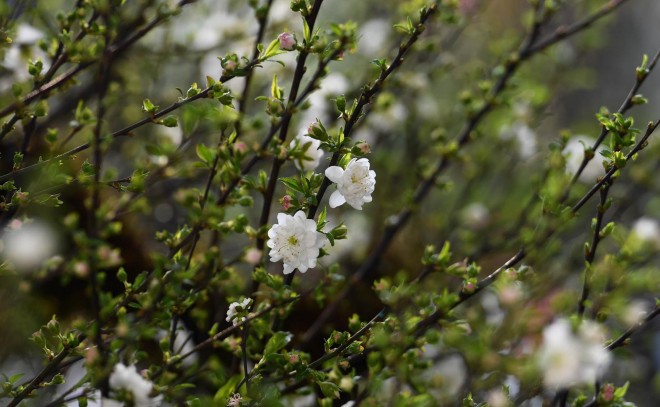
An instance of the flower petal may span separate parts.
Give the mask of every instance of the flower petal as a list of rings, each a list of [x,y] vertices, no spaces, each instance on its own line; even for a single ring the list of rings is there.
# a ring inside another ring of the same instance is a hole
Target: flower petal
[[[278,213],[277,218],[279,224],[281,224],[285,223],[286,219],[290,217],[291,216],[285,213]]]
[[[334,191],[336,192],[333,192],[329,200],[329,205],[331,208],[335,208],[345,203],[346,201],[345,197],[338,191]]]
[[[285,263],[284,266],[283,270],[283,274],[289,274],[293,272],[295,268],[296,267],[294,267],[290,265]]]
[[[341,167],[337,166],[331,166],[326,169],[325,172],[326,177],[332,181],[332,182],[337,183],[341,180],[344,171]]]

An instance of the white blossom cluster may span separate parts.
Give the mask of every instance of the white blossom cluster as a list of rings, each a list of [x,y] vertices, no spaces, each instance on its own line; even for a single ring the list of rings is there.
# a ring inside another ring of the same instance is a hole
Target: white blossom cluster
[[[573,331],[570,321],[566,319],[558,319],[543,330],[543,342],[538,354],[540,367],[543,372],[545,388],[556,389],[583,384],[593,384],[609,365],[612,355],[602,346],[605,339],[604,333],[599,325],[590,321],[583,321],[577,331]]]
[[[161,404],[161,397],[153,398],[149,396],[153,389],[153,383],[138,373],[134,365],[127,366],[122,363],[118,363],[114,367],[113,371],[109,379],[109,384],[112,390],[116,391],[125,390],[132,394],[133,404],[137,407],[154,407]]]
[[[269,255],[272,262],[283,261],[283,274],[290,274],[296,269],[303,273],[309,269],[315,267],[320,249],[329,241],[323,232],[318,230],[316,222],[312,219],[307,219],[305,211],[299,211],[292,215],[280,212],[277,216],[277,224],[273,225],[268,233],[269,239],[267,245],[270,249]],[[330,195],[329,206],[335,208],[346,203],[357,210],[361,210],[364,204],[372,201],[372,194],[375,188],[375,182],[376,172],[370,169],[370,161],[366,158],[352,158],[344,168],[337,166],[330,166],[325,171],[325,177],[336,185],[336,190]],[[291,148],[302,148],[302,154],[293,161],[296,166],[300,171],[314,171],[318,166],[325,152],[321,149],[321,142],[317,139],[301,133],[290,144]],[[368,152],[368,144],[362,147]]]
[[[362,158],[358,159],[352,159],[348,164],[345,170],[338,166],[332,166],[325,170],[325,176],[337,185],[337,190],[331,195],[329,204],[332,209],[346,203],[358,210],[362,210],[362,205],[372,201],[371,195],[375,188],[375,179],[376,175],[374,171],[370,169],[370,164],[367,158]]]
[[[269,239],[267,244],[271,249],[269,254],[272,262],[283,260],[284,268],[284,275],[293,272],[295,268],[304,273],[310,268],[316,267],[316,263],[319,253],[319,249],[325,245],[327,241],[326,236],[322,233],[317,231],[317,226],[315,221],[311,219],[307,219],[305,212],[299,211],[292,216],[285,213],[279,213],[277,216],[278,224],[273,225],[268,233]]]
[[[226,321],[228,322],[232,322],[234,326],[246,320],[246,314],[252,302],[252,298],[246,298],[240,302],[234,302],[230,304],[227,312]]]

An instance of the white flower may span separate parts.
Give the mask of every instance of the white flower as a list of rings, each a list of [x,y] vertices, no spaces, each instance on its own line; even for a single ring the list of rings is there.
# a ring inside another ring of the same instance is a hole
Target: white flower
[[[21,271],[29,271],[38,267],[47,259],[56,254],[58,248],[57,241],[57,236],[55,232],[48,224],[39,221],[23,222],[18,221],[11,224],[9,229],[4,232],[0,237],[0,253],[7,260],[11,261],[16,268]]]
[[[234,302],[230,304],[227,313],[226,322],[232,322],[234,326],[246,320],[246,316],[239,317],[239,314],[246,314],[253,300],[249,297],[240,302]]]
[[[602,345],[604,337],[600,326],[591,322],[583,322],[576,336],[573,332],[570,322],[565,319],[559,319],[543,330],[543,343],[539,353],[539,361],[544,373],[544,383],[547,388],[561,388],[581,384],[591,384],[595,382],[599,375],[603,373],[609,364],[611,357],[609,353]]]
[[[489,223],[490,219],[490,213],[488,208],[482,203],[478,202],[474,202],[466,206],[461,212],[461,216],[462,218],[470,228],[477,229],[481,229],[485,227]]]
[[[330,207],[334,208],[346,203],[356,209],[361,210],[363,204],[372,201],[371,195],[375,188],[375,182],[376,173],[370,169],[370,164],[368,158],[361,158],[359,159],[352,159],[348,164],[345,170],[338,166],[332,166],[326,169],[325,174],[331,181],[337,184],[337,189],[331,196],[329,202]]]
[[[372,19],[361,25],[359,34],[358,48],[362,54],[375,57],[381,53],[383,48],[387,42],[391,24],[387,19]]]
[[[153,383],[140,375],[137,371],[135,365],[127,366],[121,363],[114,365],[114,370],[110,376],[109,381],[110,387],[115,391],[123,389],[132,393],[135,407],[148,407],[157,405],[159,398],[150,398],[149,396],[153,387]]]
[[[242,396],[238,393],[233,393],[228,400],[227,405],[227,407],[239,407],[242,399]]]
[[[648,313],[648,307],[645,301],[639,300],[634,300],[623,310],[622,319],[626,325],[631,327],[641,323],[644,318]]]
[[[273,225],[268,233],[269,239],[267,244],[271,249],[269,253],[272,263],[283,259],[284,267],[283,274],[288,274],[292,272],[297,268],[300,272],[305,273],[307,269],[316,267],[316,263],[319,253],[319,249],[326,243],[327,239],[324,234],[317,231],[317,226],[315,220],[307,219],[304,211],[298,211],[293,216],[283,213],[277,215],[278,224]]]
[[[635,221],[632,227],[632,233],[636,235],[640,239],[645,242],[660,242],[660,223],[656,219],[649,217],[644,216],[640,218]]]
[[[295,167],[302,171],[312,171],[316,169],[320,163],[320,161],[324,154],[324,151],[320,147],[321,141],[302,134],[296,137],[292,142],[290,146],[292,148],[300,146],[304,154],[300,157],[297,157],[294,161]]]

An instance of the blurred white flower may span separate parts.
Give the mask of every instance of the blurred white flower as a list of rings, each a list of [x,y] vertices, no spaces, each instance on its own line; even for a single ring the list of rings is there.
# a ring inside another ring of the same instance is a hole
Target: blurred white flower
[[[371,195],[375,189],[376,177],[375,171],[369,169],[370,165],[368,158],[355,159],[354,157],[348,164],[345,170],[338,166],[332,166],[326,169],[325,174],[329,180],[337,184],[337,189],[330,197],[329,204],[332,209],[347,203],[355,209],[361,210],[363,204],[372,201]]]
[[[176,331],[174,335],[174,342],[172,347],[175,355],[183,355],[188,353],[193,350],[194,344],[191,332],[185,328],[184,324],[180,322],[177,324]],[[182,360],[182,365],[188,367],[194,365],[198,360],[198,354],[193,353]],[[170,329],[171,330],[159,329],[156,334],[156,339],[159,340],[170,336],[173,325],[172,321]]]
[[[320,119],[322,122],[329,118],[326,112],[335,110],[330,108],[330,99],[347,91],[350,85],[345,76],[339,73],[330,73],[320,82],[319,89],[310,95],[308,99],[310,106],[307,110],[301,112],[301,123],[310,123]],[[290,54],[282,54],[285,56]]]
[[[183,132],[181,127],[179,126],[174,127],[158,126],[158,132],[162,135],[169,139],[175,146],[179,146],[183,140]]]
[[[327,220],[328,221],[327,228],[331,229],[342,223],[348,228],[347,239],[335,240],[334,245],[332,249],[326,258],[328,264],[340,261],[345,255],[350,259],[358,261],[366,256],[371,236],[371,229],[369,219],[356,211],[351,211],[342,216],[341,220],[329,212]]]
[[[477,202],[473,202],[466,206],[461,212],[461,217],[466,224],[470,227],[474,229],[481,229],[487,225],[490,220],[490,213],[487,207],[483,203]]]
[[[45,223],[38,221],[23,222],[19,221],[15,221],[10,224],[10,228],[3,233],[2,238],[2,256],[13,264],[19,271],[26,271],[38,267],[48,258],[54,255],[57,249],[57,240],[55,232]]]
[[[320,149],[321,141],[315,139],[304,134],[300,134],[291,142],[290,147],[292,148],[299,146],[304,153],[301,157],[297,157],[294,161],[295,167],[302,171],[314,171],[320,163],[320,161],[324,154],[324,150]]]
[[[46,72],[50,67],[50,60],[47,54],[36,46],[37,41],[44,37],[43,33],[37,29],[27,24],[23,23],[16,27],[16,33],[13,37],[11,46],[7,48],[4,54],[4,58],[0,62],[0,66],[11,73],[0,82],[0,92],[10,89],[13,83],[26,81],[31,77],[28,71],[28,60],[34,60],[41,59],[43,64],[42,72]]]
[[[107,398],[102,398],[101,402],[100,407],[125,407],[125,403],[111,399]],[[71,405],[79,405],[77,402],[76,403]],[[88,403],[88,407],[90,407],[89,405]]]
[[[487,401],[489,407],[507,407],[511,405],[511,401],[507,395],[500,389],[495,389],[488,392],[486,397]]]
[[[578,170],[584,158],[584,147],[590,147],[594,144],[595,140],[589,137],[580,135],[569,140],[562,153],[566,158],[566,171],[573,176]],[[605,174],[602,164],[605,159],[596,150],[594,157],[589,162],[578,179],[582,182],[591,183],[595,183],[597,177]]]
[[[140,375],[134,365],[126,366],[122,363],[118,363],[114,367],[112,374],[110,375],[109,382],[111,389],[115,391],[122,390],[126,390],[132,393],[134,405],[137,407],[150,407],[160,405],[160,398],[151,398],[149,395],[153,388],[153,383]]]
[[[269,19],[272,23],[277,24],[281,24],[293,20],[293,17],[297,15],[291,11],[290,4],[290,0],[276,0],[271,6],[269,12]]]
[[[380,55],[387,42],[388,36],[391,31],[391,23],[385,19],[372,19],[361,25],[359,32],[358,49],[360,53],[368,57],[374,57]]]
[[[532,157],[537,151],[537,137],[535,132],[525,123],[520,121],[514,123],[511,127],[502,131],[500,137],[505,140],[514,138],[518,147],[518,152],[521,157],[525,159]]]
[[[13,39],[13,43],[21,45],[35,44],[39,40],[44,37],[44,33],[28,24],[22,23],[17,28],[16,33]]]
[[[422,359],[432,360],[432,365],[421,373],[422,379],[430,384],[429,389],[429,393],[438,401],[438,405],[450,404],[450,400],[455,400],[460,393],[468,377],[468,370],[464,359],[458,354],[449,354],[438,357],[444,350],[436,345],[430,345],[426,344],[423,349]],[[441,385],[436,384],[441,383]]]
[[[548,388],[556,389],[579,384],[591,384],[601,375],[610,363],[611,355],[603,346],[604,336],[602,329],[595,323],[588,321],[584,321],[579,328],[577,335],[573,332],[570,322],[565,319],[558,319],[543,330],[543,342],[538,354],[540,366],[544,375],[544,385]]]
[[[402,103],[397,102],[389,104],[385,110],[375,111],[370,115],[369,124],[377,130],[384,132],[390,132],[394,128],[401,125],[408,116],[409,113],[407,107]]]
[[[240,302],[234,302],[230,304],[227,312],[226,321],[228,322],[232,322],[234,326],[246,320],[245,316],[240,317],[239,315],[241,314],[245,315],[249,310],[249,308],[253,300],[249,297],[244,299]]]
[[[657,243],[660,242],[660,225],[658,220],[650,217],[645,216],[636,220],[632,227],[632,233],[636,236],[643,241],[648,242],[653,242]]]
[[[326,236],[316,230],[317,226],[315,220],[307,219],[304,211],[298,211],[292,216],[285,213],[280,213],[277,215],[278,223],[272,226],[268,233],[269,239],[267,245],[271,249],[269,253],[271,262],[277,262],[283,259],[283,273],[288,274],[292,272],[297,268],[300,272],[304,273],[310,268],[316,267],[316,263],[319,253],[319,249],[325,245],[327,241]]]
[[[648,313],[649,308],[646,302],[642,300],[633,300],[625,309],[623,312],[622,319],[625,324],[630,327],[634,326],[641,322]]]
[[[421,91],[415,99],[415,108],[420,117],[424,119],[428,120],[437,119],[440,109],[439,105],[435,97],[429,94]]]

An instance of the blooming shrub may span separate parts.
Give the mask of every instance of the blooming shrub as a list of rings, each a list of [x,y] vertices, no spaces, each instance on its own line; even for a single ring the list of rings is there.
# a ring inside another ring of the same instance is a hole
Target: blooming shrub
[[[653,384],[659,368],[653,360],[660,246],[656,130],[660,122],[644,95],[660,54],[643,55],[636,70],[615,45],[634,26],[652,25],[651,5],[629,0],[542,0],[495,2],[472,0],[246,0],[109,0],[30,2],[18,0],[0,4],[0,319],[0,399],[9,406],[269,406],[608,405],[653,405],[658,396]],[[630,71],[603,86],[595,71],[614,66]],[[607,107],[613,94],[620,95],[615,107]],[[637,39],[624,48],[636,51]]]

